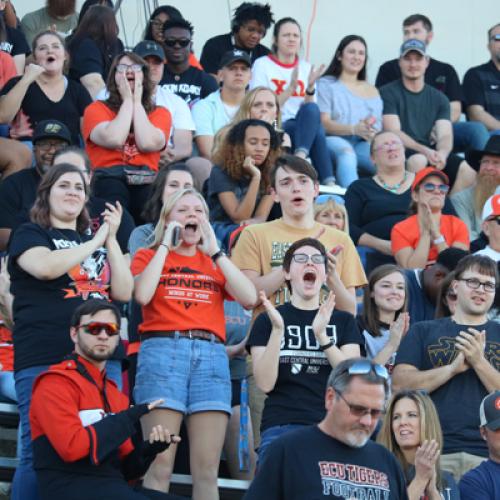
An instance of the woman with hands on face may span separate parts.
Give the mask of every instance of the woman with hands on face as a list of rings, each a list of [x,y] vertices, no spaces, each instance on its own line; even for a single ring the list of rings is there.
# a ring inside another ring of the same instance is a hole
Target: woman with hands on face
[[[109,94],[108,100],[93,102],[85,111],[83,125],[83,134],[87,151],[94,169],[94,194],[109,201],[118,201],[131,212],[137,222],[141,221],[141,212],[149,196],[151,184],[157,174],[161,151],[165,146],[171,126],[171,116],[169,111],[162,107],[157,107],[152,99],[154,85],[149,76],[149,67],[143,59],[131,52],[124,52],[116,57],[111,67],[107,83]]]
[[[269,192],[269,172],[280,152],[278,137],[272,126],[265,121],[254,119],[246,119],[234,125],[228,132],[213,158],[215,164],[211,171],[208,181],[208,204],[210,208],[211,218],[217,237],[222,241],[224,248],[228,247],[229,234],[241,224],[266,222],[274,202]]]
[[[59,362],[73,350],[73,344],[67,331],[74,309],[89,298],[111,299],[127,303],[131,298],[133,279],[125,259],[116,240],[116,233],[121,217],[121,206],[108,204],[103,214],[104,222],[93,237],[89,236],[89,217],[85,206],[88,198],[88,186],[79,167],[63,163],[50,168],[41,181],[30,216],[31,222],[22,225],[13,233],[9,247],[9,269],[11,280],[11,290],[14,297],[13,309],[14,319],[14,364],[16,389],[22,426],[22,443],[20,464],[16,471],[13,486],[14,498],[29,498],[28,494],[22,495],[23,491],[31,491],[33,478],[29,416],[32,384],[37,375],[46,370],[48,366]]]
[[[285,255],[283,265],[287,285],[291,292],[291,302],[275,308],[261,290],[260,298],[266,310],[255,319],[246,345],[252,357],[253,374],[258,387],[268,395],[262,416],[261,441],[258,452],[260,464],[269,444],[280,435],[301,426],[313,424],[320,420],[324,412],[324,388],[331,369],[344,359],[359,356],[362,340],[352,315],[341,311],[334,311],[335,295],[331,291],[321,304],[322,287],[327,281],[327,255],[325,247],[317,239],[307,238],[292,243]]]
[[[382,427],[377,437],[377,441],[393,453],[399,461],[406,477],[409,500],[419,500],[423,498],[430,500],[459,500],[460,496],[457,485],[449,472],[441,470],[439,459],[443,444],[443,438],[438,414],[430,396],[425,391],[413,390],[407,390],[396,393],[389,402]]]
[[[392,251],[397,263],[402,267],[408,269],[423,268],[435,262],[439,253],[449,247],[455,247],[465,250],[469,250],[469,234],[466,224],[455,215],[446,215],[442,213],[445,202],[445,197],[449,190],[449,183],[447,175],[434,167],[428,167],[416,173],[411,189],[412,203],[409,208],[413,215],[395,225],[391,232],[391,243]]]
[[[220,249],[208,219],[208,208],[201,194],[190,188],[173,193],[165,202],[155,229],[155,238],[150,248],[138,250],[132,262],[132,272],[136,276],[134,298],[142,305],[143,321],[139,328],[141,339],[134,396],[136,404],[147,403],[161,397],[165,402],[142,419],[143,434],[148,436],[155,425],[162,424],[178,435],[182,420],[186,417],[189,440],[193,481],[193,500],[214,500],[218,498],[217,485],[218,466],[231,407],[231,389],[228,358],[224,344],[225,336],[224,299],[230,296],[245,307],[252,307],[257,299],[254,286]],[[175,459],[175,450],[170,448],[155,459],[144,479],[144,486],[162,491],[167,491]]]

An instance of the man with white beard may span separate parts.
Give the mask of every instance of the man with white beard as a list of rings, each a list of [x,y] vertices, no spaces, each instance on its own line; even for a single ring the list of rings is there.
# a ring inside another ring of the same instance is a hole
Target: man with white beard
[[[471,150],[466,153],[466,159],[469,165],[478,172],[475,185],[462,191],[450,196],[450,198],[459,218],[467,224],[470,234],[470,241],[475,240],[480,237],[482,221],[482,213],[483,207],[487,199],[493,195],[500,184],[500,136],[492,136],[487,143],[484,150]]]

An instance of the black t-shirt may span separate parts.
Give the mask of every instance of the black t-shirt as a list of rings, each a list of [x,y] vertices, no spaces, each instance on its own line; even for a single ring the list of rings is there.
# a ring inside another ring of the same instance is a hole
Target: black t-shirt
[[[431,58],[425,74],[425,82],[443,93],[448,97],[449,101],[463,101],[463,94],[458,76],[454,68],[449,64]],[[375,85],[379,88],[389,83],[401,79],[401,73],[399,65],[399,59],[393,59],[383,64],[379,69],[376,80]]]
[[[453,377],[430,394],[439,414],[444,439],[443,454],[463,452],[486,457],[488,453],[486,444],[479,434],[479,405],[488,392],[475,372],[472,368]],[[451,364],[458,354],[455,344],[459,331],[467,331],[468,325],[461,325],[453,322],[451,318],[442,318],[436,320],[420,322],[413,325],[402,341],[396,359],[396,364],[409,364],[423,371]],[[489,320],[486,324],[473,326],[477,331],[486,330],[486,338],[485,357],[496,370],[500,370],[500,324]]]
[[[315,425],[288,433],[272,442],[255,478],[244,496],[244,500],[318,500],[322,498],[345,500],[346,499],[363,499],[408,500],[404,475],[395,457],[384,447],[370,440],[361,448],[351,447],[326,434]]]
[[[491,59],[488,63],[469,69],[464,76],[463,85],[466,106],[476,105],[480,105],[489,113],[498,120],[500,120],[500,72]]]
[[[73,80],[80,81],[80,78],[91,73],[97,73],[101,75],[104,81],[106,81],[109,71],[110,66],[115,56],[124,50],[122,41],[118,39],[114,45],[105,50],[98,45],[95,41],[90,38],[86,38],[75,42],[71,41],[68,45],[70,56],[70,64],[69,75]]]
[[[100,248],[83,262],[58,278],[50,280],[41,280],[24,271],[17,263],[18,257],[26,251],[34,247],[46,247],[52,250],[62,250],[75,247],[88,240],[89,236],[82,235],[71,229],[45,229],[34,223],[25,223],[16,231],[10,243],[9,271],[11,278],[11,291],[14,296],[13,310],[14,322],[13,338],[14,342],[14,366],[16,371],[33,366],[48,365],[60,362],[64,356],[72,352],[74,346],[69,335],[70,320],[74,310],[87,299],[94,298],[107,299],[110,280],[110,268],[106,258],[106,249]]]
[[[325,414],[324,396],[327,379],[332,370],[325,353],[321,351],[311,326],[318,310],[301,310],[288,303],[277,308],[285,323],[285,330],[281,344],[278,375],[274,388],[268,393],[262,418],[261,431],[273,426],[291,424],[310,424],[319,422]],[[337,347],[347,344],[363,345],[363,340],[357,327],[354,316],[342,311],[334,311],[329,324],[326,329],[327,334]],[[253,346],[267,346],[272,328],[267,312],[262,313],[255,319],[247,344],[248,349]]]
[[[8,228],[13,232],[22,224],[29,222],[29,212],[34,203],[36,197],[36,193],[40,180],[40,176],[35,168],[27,168],[8,177],[0,183],[0,228]],[[123,253],[128,253],[128,240],[132,231],[135,228],[133,219],[129,212],[124,209],[120,226],[117,235],[117,240]],[[104,220],[101,215],[105,208],[105,200],[90,196],[88,207],[91,220],[90,234],[93,236]]]
[[[159,85],[169,91],[184,99],[188,103],[191,108],[197,101],[206,97],[213,92],[218,90],[218,85],[215,79],[209,74],[195,67],[191,66],[184,72],[180,74],[176,74],[170,71],[165,64],[162,80]]]
[[[203,47],[200,62],[205,71],[215,75],[220,68],[220,61],[223,55],[228,51],[235,49],[241,50],[245,52],[250,56],[252,64],[258,58],[266,55],[270,53],[269,49],[263,45],[259,44],[252,50],[247,50],[235,45],[233,36],[230,32],[229,34],[218,35],[208,40]]]
[[[24,116],[28,120],[29,132],[23,135],[14,137],[17,139],[31,140],[33,132],[38,122],[49,119],[58,120],[67,126],[71,134],[73,144],[78,145],[80,140],[80,120],[83,116],[84,110],[92,101],[89,93],[81,84],[72,80],[68,79],[64,95],[60,101],[56,102],[49,99],[36,82],[34,82],[29,86],[23,99],[21,105],[18,115]],[[0,95],[5,95],[17,84],[21,77],[14,77],[7,82],[0,92]],[[11,137],[14,133],[11,129]],[[16,118],[13,123],[17,122]]]
[[[349,218],[349,234],[356,245],[363,232],[384,240],[389,240],[392,227],[408,217],[411,198],[410,189],[400,194],[394,193],[383,188],[370,177],[354,181],[348,188],[345,195],[345,203]],[[451,215],[457,215],[451,203],[447,197],[443,213]]]
[[[0,43],[0,50],[1,50],[9,54],[13,57],[22,54],[29,55],[31,51],[24,34],[20,29],[10,27],[6,26],[6,41]]]

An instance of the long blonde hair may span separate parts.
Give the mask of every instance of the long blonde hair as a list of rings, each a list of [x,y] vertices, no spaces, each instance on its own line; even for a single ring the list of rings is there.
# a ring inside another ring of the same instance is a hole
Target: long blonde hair
[[[443,449],[443,441],[442,430],[436,408],[431,398],[425,391],[415,390],[403,390],[394,394],[389,401],[381,429],[377,437],[377,442],[385,447],[394,454],[402,466],[405,476],[412,464],[408,463],[400,447],[396,441],[392,427],[395,405],[401,400],[406,398],[412,400],[417,406],[420,418],[420,441],[419,445],[426,441],[434,440],[437,442],[439,451]],[[439,490],[442,488],[442,481],[440,463],[439,458],[436,464],[436,484]]]
[[[192,195],[200,200],[204,209],[207,219],[209,214],[209,210],[205,200],[199,192],[192,188],[180,190],[168,197],[161,210],[159,218],[154,230],[154,239],[150,246],[150,248],[156,249],[162,242],[164,236],[168,218],[174,207],[179,200],[185,196]]]

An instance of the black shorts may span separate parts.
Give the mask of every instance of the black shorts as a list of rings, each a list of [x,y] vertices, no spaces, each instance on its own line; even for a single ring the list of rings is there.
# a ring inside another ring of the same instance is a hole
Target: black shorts
[[[450,153],[447,160],[445,167],[443,170],[446,175],[448,176],[451,188],[454,184],[458,175],[458,172],[461,162],[465,160],[456,154]],[[416,154],[423,154],[411,149],[405,149],[405,155],[406,159]]]

